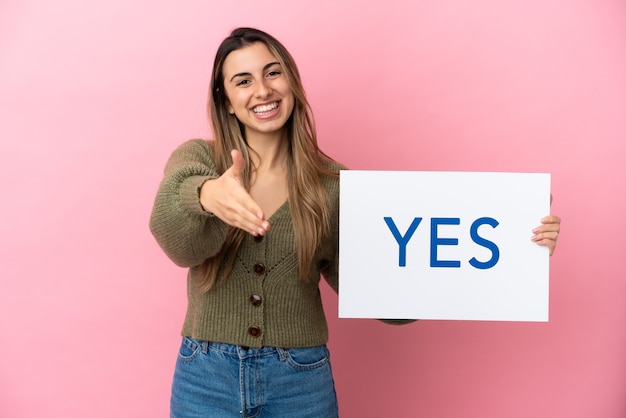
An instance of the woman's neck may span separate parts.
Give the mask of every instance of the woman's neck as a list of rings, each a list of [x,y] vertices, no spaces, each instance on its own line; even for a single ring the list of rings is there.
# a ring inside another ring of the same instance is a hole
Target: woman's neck
[[[278,169],[285,169],[287,165],[288,149],[288,141],[286,133],[268,135],[258,134],[249,136],[247,139],[249,145],[254,151],[251,155],[253,163],[257,168],[257,173],[260,171],[272,171]]]

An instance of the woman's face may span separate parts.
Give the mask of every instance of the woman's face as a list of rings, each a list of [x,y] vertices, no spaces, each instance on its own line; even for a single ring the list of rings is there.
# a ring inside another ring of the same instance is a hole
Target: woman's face
[[[276,58],[263,43],[259,42],[231,52],[226,58],[223,66],[224,86],[228,101],[227,106],[230,113],[235,115],[244,126],[247,140],[251,140],[256,135],[281,134],[285,124],[291,115],[294,107],[294,97],[282,67]]]

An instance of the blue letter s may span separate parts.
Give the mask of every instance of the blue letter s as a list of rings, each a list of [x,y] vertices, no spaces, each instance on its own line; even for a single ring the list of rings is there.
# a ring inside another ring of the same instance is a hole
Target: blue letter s
[[[499,249],[496,244],[491,241],[485,239],[478,235],[478,227],[484,224],[488,224],[494,228],[500,224],[495,219],[488,217],[478,218],[470,227],[470,234],[473,241],[479,245],[491,250],[492,254],[491,259],[486,262],[480,262],[474,257],[468,261],[474,267],[478,269],[488,269],[494,266],[499,261]]]

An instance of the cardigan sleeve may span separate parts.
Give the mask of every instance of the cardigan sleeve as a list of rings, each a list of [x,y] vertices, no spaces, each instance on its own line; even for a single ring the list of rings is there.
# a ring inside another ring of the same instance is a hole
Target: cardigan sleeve
[[[199,198],[199,189],[205,181],[219,177],[209,142],[202,140],[192,140],[184,143],[173,152],[166,165],[164,176],[156,195],[150,219],[150,230],[158,243],[169,258],[176,264],[182,267],[193,267],[219,252],[228,231],[228,225],[202,208]]]

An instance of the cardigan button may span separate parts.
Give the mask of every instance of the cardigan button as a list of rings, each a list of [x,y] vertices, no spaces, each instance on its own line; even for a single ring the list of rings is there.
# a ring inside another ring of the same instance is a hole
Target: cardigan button
[[[253,267],[253,271],[258,275],[262,275],[265,273],[266,269],[265,265],[261,263],[256,263]]]
[[[260,295],[256,294],[252,294],[249,299],[250,303],[255,307],[261,305],[262,301],[262,299]]]
[[[254,242],[259,243],[262,241],[264,236],[262,235],[257,235],[253,237],[254,241]]]
[[[248,329],[248,334],[254,338],[258,338],[261,334],[261,329],[257,326],[250,326]]]

